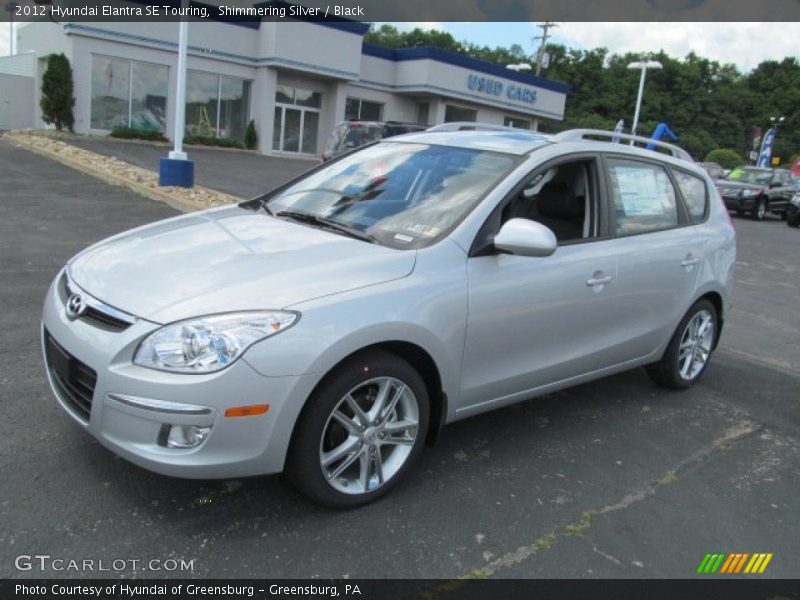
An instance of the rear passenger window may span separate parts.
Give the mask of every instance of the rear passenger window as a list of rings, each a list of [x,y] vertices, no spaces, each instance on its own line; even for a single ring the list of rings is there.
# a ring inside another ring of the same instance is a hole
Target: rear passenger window
[[[678,170],[672,172],[673,173],[686,204],[691,222],[698,223],[702,221],[705,216],[708,202],[708,197],[705,182],[700,178]]]
[[[612,196],[614,203],[616,222],[615,228],[617,236],[625,236],[671,228],[678,226],[678,215],[675,190],[664,168],[657,165],[628,160],[608,159]]]

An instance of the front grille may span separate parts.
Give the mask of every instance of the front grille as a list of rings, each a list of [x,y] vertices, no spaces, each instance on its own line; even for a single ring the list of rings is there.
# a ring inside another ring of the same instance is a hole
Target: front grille
[[[58,344],[46,330],[45,333],[45,356],[48,369],[54,384],[62,400],[72,408],[77,415],[88,422],[90,416],[94,391],[97,379],[96,372],[73,356]]]
[[[116,317],[101,309],[102,303],[88,297],[85,293],[80,292],[88,302],[85,311],[80,315],[79,319],[83,320],[96,327],[112,332],[120,332],[125,330],[131,326],[133,322],[120,318]],[[71,290],[70,282],[65,271],[60,280],[57,287],[58,295],[64,305],[73,291],[80,291],[73,288]],[[92,305],[94,302],[96,306]]]
[[[93,307],[88,306],[83,314],[81,318],[97,326],[110,331],[118,332],[126,329],[132,325],[128,322],[114,317]]]

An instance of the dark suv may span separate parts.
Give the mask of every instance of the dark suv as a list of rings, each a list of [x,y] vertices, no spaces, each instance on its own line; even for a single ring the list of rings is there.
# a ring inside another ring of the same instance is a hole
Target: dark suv
[[[729,210],[734,210],[740,215],[747,214],[758,220],[763,220],[768,212],[774,213],[784,218],[790,201],[798,189],[797,181],[789,170],[746,166],[734,169],[729,175],[727,179],[717,180],[715,184],[726,205]]]
[[[381,139],[407,133],[422,131],[427,128],[421,125],[391,121],[342,121],[335,127],[320,158],[325,161],[353,149]]]

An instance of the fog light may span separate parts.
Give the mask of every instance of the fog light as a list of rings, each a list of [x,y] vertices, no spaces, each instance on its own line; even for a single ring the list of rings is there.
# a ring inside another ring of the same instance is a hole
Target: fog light
[[[181,425],[174,425],[170,427],[166,442],[166,447],[184,449],[197,447],[206,439],[211,430],[211,426]]]

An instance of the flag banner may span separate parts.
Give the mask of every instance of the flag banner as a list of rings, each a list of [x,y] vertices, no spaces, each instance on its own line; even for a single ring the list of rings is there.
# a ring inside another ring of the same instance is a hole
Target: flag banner
[[[757,163],[757,166],[762,167],[770,167],[770,165],[773,149],[775,134],[774,128],[768,130],[763,139]]]

